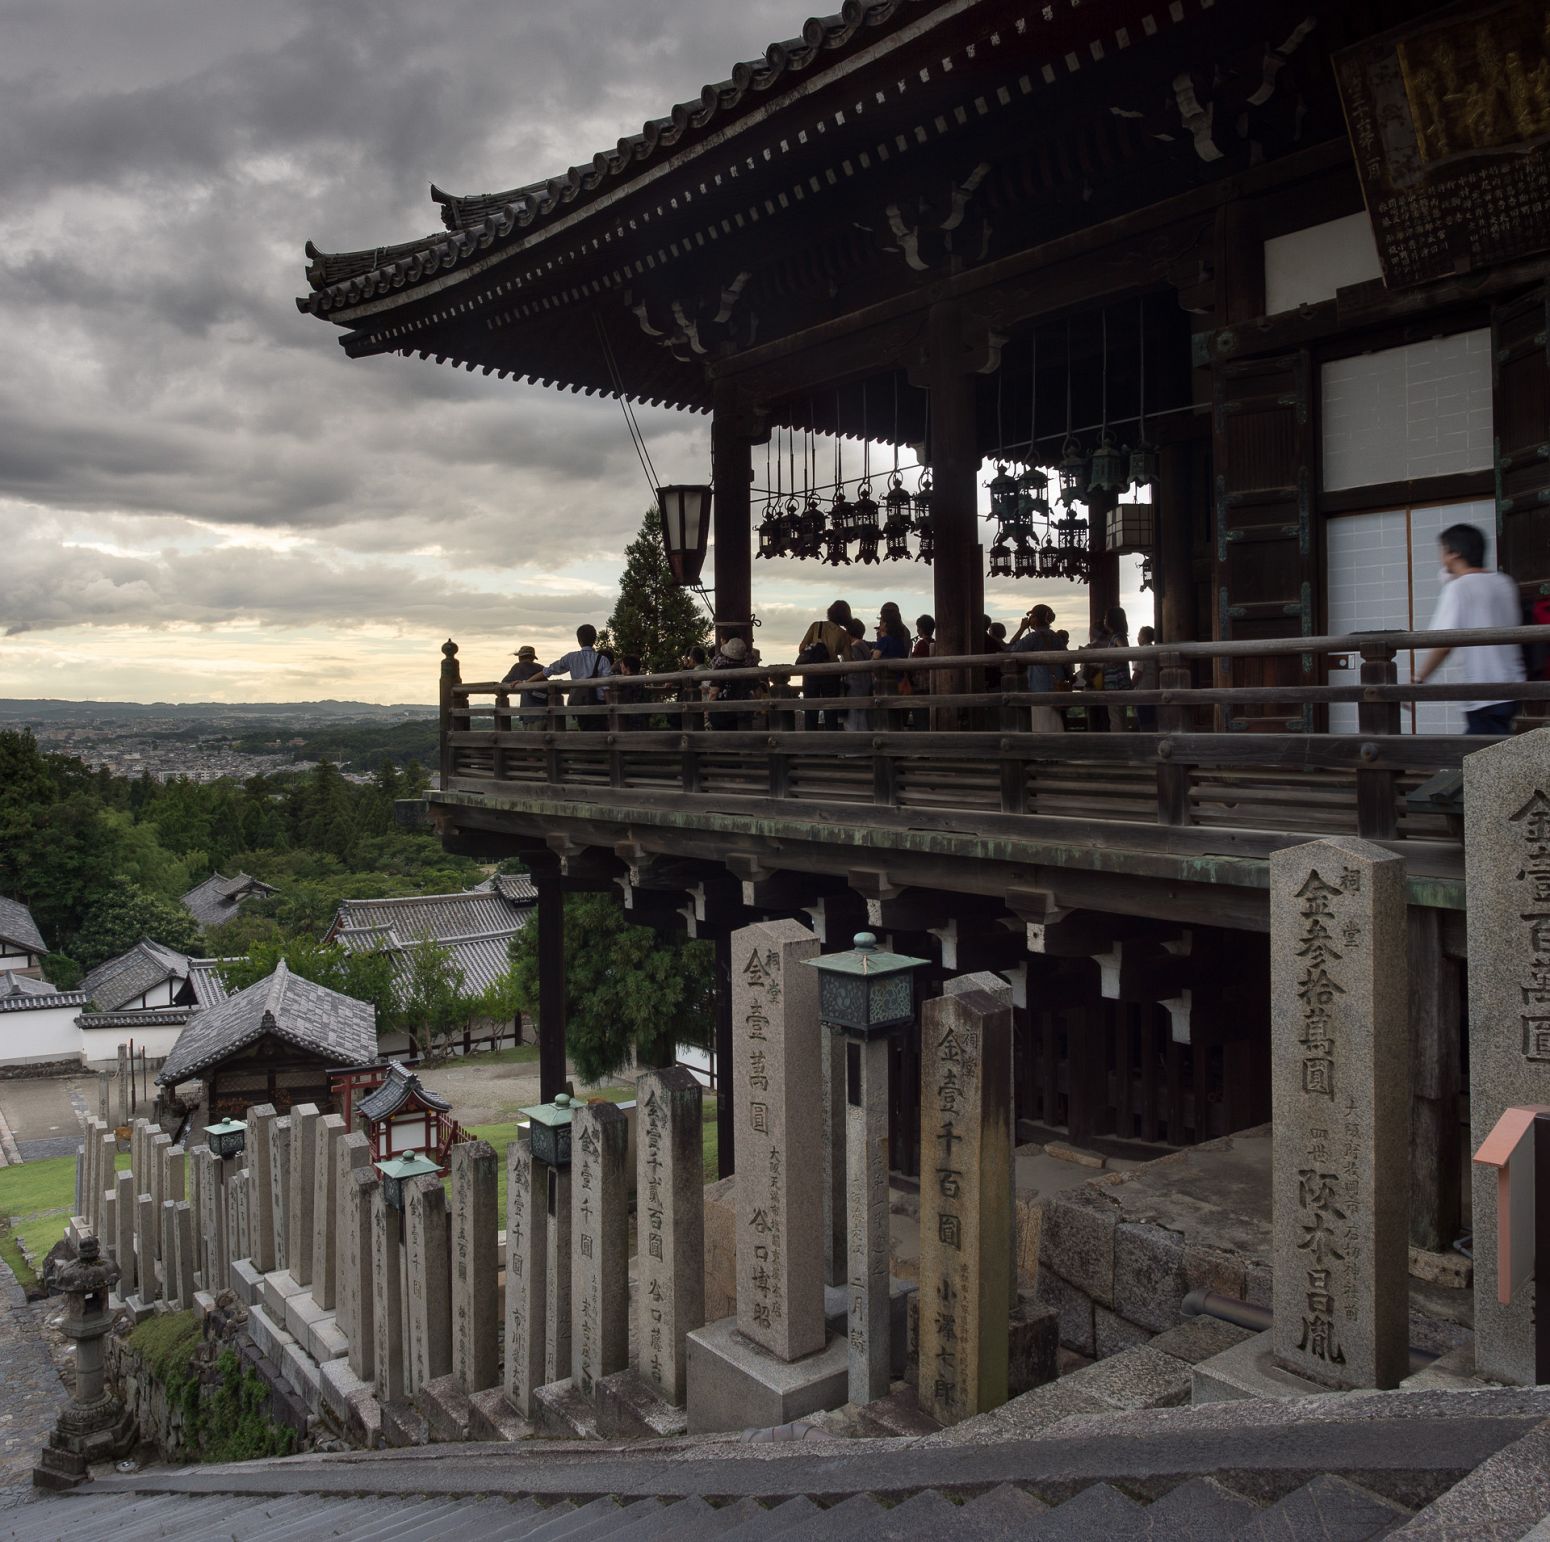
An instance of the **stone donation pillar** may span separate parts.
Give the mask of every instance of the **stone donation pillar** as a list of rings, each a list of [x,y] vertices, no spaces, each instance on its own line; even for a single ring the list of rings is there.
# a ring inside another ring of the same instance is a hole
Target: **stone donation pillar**
[[[1550,1106],[1550,729],[1539,729],[1469,755],[1464,761],[1471,1150],[1478,1152],[1508,1107]],[[1519,1385],[1535,1382],[1533,1289],[1523,1287],[1508,1304],[1499,1299],[1497,1172],[1480,1162],[1472,1166],[1475,1359],[1480,1376]]]
[[[1013,1147],[1011,1095],[1012,1016],[1008,998],[982,989],[966,989],[926,1002],[922,1014],[921,1168],[918,1395],[921,1408],[945,1425],[1001,1405],[1008,1397],[1011,1233],[1008,1220],[1011,1203]]]
[[[628,1366],[628,1305],[627,1119],[621,1109],[607,1102],[579,1106],[574,1115],[572,1134],[572,1285],[574,1310],[571,1377],[574,1390],[589,1398],[597,1381]]]
[[[549,1166],[533,1156],[529,1137],[513,1140],[507,1150],[505,1353],[504,1391],[507,1402],[524,1420],[534,1417],[534,1392],[545,1382],[546,1294]]]
[[[1367,841],[1334,837],[1279,851],[1271,856],[1271,908],[1274,1278],[1272,1347],[1278,1364],[1323,1386],[1392,1389],[1408,1372],[1409,1033],[1407,983],[1407,885],[1404,860]]]
[[[703,1093],[693,1074],[682,1066],[649,1071],[639,1078],[637,1097],[637,1340],[639,1373],[660,1396],[676,1406],[683,1406],[686,1394],[685,1338],[704,1323]]]
[[[451,1155],[452,1205],[452,1248],[451,1255],[452,1375],[464,1393],[476,1393],[499,1383],[497,1277],[497,1231],[498,1158],[493,1148],[481,1140],[455,1145]]]
[[[743,927],[732,936],[733,1058],[722,1095],[735,1098],[737,1315],[690,1333],[687,1347],[689,1432],[774,1426],[845,1401],[848,1364],[844,1340],[826,1341],[824,1309],[825,1242],[821,1040],[818,1018],[818,975],[806,964],[818,955],[818,938],[795,921],[785,920]]]

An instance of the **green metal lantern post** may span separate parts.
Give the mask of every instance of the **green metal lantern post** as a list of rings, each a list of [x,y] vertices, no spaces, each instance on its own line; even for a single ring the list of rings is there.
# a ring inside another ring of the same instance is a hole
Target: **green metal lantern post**
[[[400,1157],[390,1158],[375,1164],[381,1176],[386,1204],[401,1214],[405,1207],[405,1185],[413,1180],[441,1172],[439,1165],[411,1149]]]
[[[888,1039],[915,1019],[913,973],[928,961],[881,950],[873,933],[857,933],[853,950],[807,961],[819,972],[819,1017],[825,1027],[845,1039],[845,1146],[849,1328],[848,1397],[859,1406],[887,1395],[891,1377],[888,1169]]]

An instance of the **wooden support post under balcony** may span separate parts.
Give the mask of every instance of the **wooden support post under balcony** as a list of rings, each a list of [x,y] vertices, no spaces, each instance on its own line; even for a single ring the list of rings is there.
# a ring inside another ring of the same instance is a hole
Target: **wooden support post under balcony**
[[[1189,793],[1191,767],[1173,758],[1173,746],[1166,739],[1160,746],[1156,770],[1158,823],[1169,825],[1189,825],[1192,821]],[[1164,653],[1159,657],[1158,689],[1184,691],[1190,685],[1190,673],[1176,653]],[[1164,734],[1181,734],[1187,731],[1186,710],[1179,705],[1163,705],[1158,708],[1158,728]]]
[[[564,899],[557,862],[540,864],[530,863],[534,884],[538,891],[539,961],[539,1002],[538,1025],[540,1083],[540,1101],[549,1102],[564,1088],[566,1077],[565,1033],[566,1029],[565,986]]]
[[[1384,769],[1360,769],[1356,771],[1358,835],[1368,839],[1391,840],[1398,835],[1398,812],[1394,771]],[[1397,682],[1396,651],[1392,645],[1375,643],[1361,648],[1360,682],[1364,686],[1391,686]],[[1397,735],[1401,730],[1401,706],[1396,700],[1358,704],[1358,731],[1364,735]]]
[[[712,478],[714,493],[712,518],[714,539],[713,572],[716,641],[736,635],[752,643],[751,567],[751,524],[752,442],[763,435],[757,418],[729,386],[716,391],[711,433]]]

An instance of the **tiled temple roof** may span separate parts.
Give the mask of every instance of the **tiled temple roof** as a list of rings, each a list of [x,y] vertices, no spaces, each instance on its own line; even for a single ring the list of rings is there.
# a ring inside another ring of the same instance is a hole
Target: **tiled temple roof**
[[[417,1076],[396,1061],[389,1063],[387,1076],[380,1085],[355,1105],[355,1112],[374,1123],[397,1114],[412,1098],[418,1098],[425,1106],[443,1112],[450,1111],[450,1101],[424,1087]]]
[[[26,905],[0,895],[0,939],[17,944],[31,952],[41,954],[49,951]]]
[[[201,926],[217,926],[233,918],[244,899],[254,895],[268,895],[277,891],[244,872],[229,878],[215,872],[208,878],[181,896],[181,903]]]
[[[274,1035],[305,1053],[341,1066],[369,1064],[376,1056],[375,1010],[372,1006],[293,975],[282,960],[273,974],[212,1007],[196,1012],[177,1041],[157,1079],[164,1086],[195,1076],[267,1035]]]
[[[944,0],[848,0],[837,14],[807,20],[799,37],[770,45],[761,59],[737,64],[728,79],[704,86],[697,100],[676,104],[666,116],[648,121],[641,130],[557,177],[500,192],[459,196],[431,187],[448,231],[397,245],[342,253],[323,253],[307,242],[308,280],[313,292],[297,299],[298,309],[320,315],[418,284],[453,268],[498,244],[520,238],[538,224],[590,194],[605,192],[700,137],[721,131],[730,120],[753,111],[776,87],[789,87],[810,71],[833,62],[905,21],[942,5]]]
[[[69,992],[50,992],[43,994],[20,993],[0,997],[0,1013],[53,1009],[69,1007],[81,1008],[89,1005],[89,999],[83,991]]]

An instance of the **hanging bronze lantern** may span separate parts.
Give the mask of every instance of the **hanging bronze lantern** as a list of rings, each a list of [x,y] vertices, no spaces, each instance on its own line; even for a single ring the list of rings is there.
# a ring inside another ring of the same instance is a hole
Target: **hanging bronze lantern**
[[[1074,503],[1085,500],[1088,490],[1088,461],[1075,437],[1068,437],[1064,444],[1062,458],[1058,469],[1060,485],[1060,500],[1069,509]]]
[[[853,538],[863,543],[870,540],[874,554],[872,560],[876,560],[875,554],[881,534],[878,520],[879,506],[872,496],[870,484],[864,481],[858,488],[858,495],[850,510],[850,532]]]
[[[1088,478],[1088,488],[1094,492],[1119,492],[1128,486],[1128,458],[1125,452],[1116,445],[1111,434],[1105,429],[1092,457]]]
[[[886,516],[882,532],[886,543],[886,556],[889,561],[907,559],[910,555],[908,540],[911,529],[910,499],[902,484],[902,479],[894,472],[885,499]]]
[[[879,560],[879,546],[881,539],[881,533],[875,523],[867,530],[863,530],[858,538],[857,560],[864,564],[877,564]]]
[[[1018,478],[1019,511],[1028,518],[1030,526],[1035,519],[1048,520],[1050,513],[1048,494],[1048,474],[1040,468],[1030,464]]]
[[[1011,550],[999,535],[990,548],[988,571],[990,578],[1012,576]]]
[[[781,518],[773,506],[767,506],[758,528],[758,542],[757,557],[770,559],[781,555],[783,547]]]
[[[995,475],[989,484],[990,500],[990,518],[995,520],[1003,531],[1016,515],[1018,486],[1015,478],[1011,477],[1005,464],[998,462]]]
[[[808,495],[799,517],[801,530],[798,554],[803,559],[817,559],[823,554],[826,531],[826,520],[824,512],[815,496]]]
[[[831,527],[824,536],[825,552],[824,560],[831,566],[850,565],[846,533],[839,528]]]
[[[1023,543],[1018,546],[1014,554],[1014,577],[1025,578],[1038,576],[1040,563],[1040,549],[1035,543]]]
[[[1158,451],[1143,440],[1130,449],[1128,475],[1130,484],[1137,489],[1155,484],[1158,474]]]

